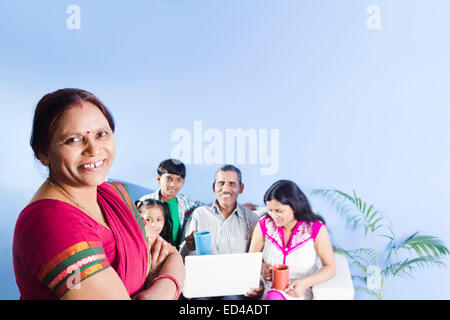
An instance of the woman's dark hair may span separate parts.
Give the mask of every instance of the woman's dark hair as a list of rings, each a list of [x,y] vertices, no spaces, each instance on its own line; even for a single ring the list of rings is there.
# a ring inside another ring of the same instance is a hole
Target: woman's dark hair
[[[47,151],[55,128],[55,124],[65,111],[74,105],[82,106],[82,102],[89,102],[97,106],[108,121],[109,125],[113,132],[115,128],[113,117],[106,107],[96,96],[89,92],[81,89],[66,88],[44,95],[38,103],[36,107],[34,115],[32,131],[30,140],[30,144],[34,152],[35,157],[39,160],[39,154],[45,154]]]
[[[161,176],[164,174],[175,174],[180,176],[184,179],[186,175],[186,169],[184,164],[180,161],[176,159],[168,159],[161,162],[158,167],[157,170],[158,175]]]
[[[274,199],[285,205],[289,205],[294,211],[294,216],[297,221],[320,221],[325,223],[325,220],[319,215],[315,214],[312,210],[308,200],[304,194],[297,185],[293,181],[287,180],[279,180],[274,183],[266,192],[264,196],[264,201],[265,203]]]
[[[163,239],[172,244],[174,244],[172,234],[173,226],[173,222],[170,215],[170,210],[168,204],[164,202],[158,200],[152,199],[145,199],[144,201],[138,200],[135,201],[135,204],[138,211],[141,215],[145,209],[153,207],[158,207],[162,209],[164,218],[165,220],[163,228],[160,235]]]

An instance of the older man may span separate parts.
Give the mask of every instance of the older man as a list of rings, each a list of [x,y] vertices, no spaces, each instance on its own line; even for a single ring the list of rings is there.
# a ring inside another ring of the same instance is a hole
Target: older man
[[[258,216],[251,210],[237,203],[238,195],[242,193],[244,189],[241,173],[239,169],[232,165],[225,165],[216,172],[215,180],[213,184],[213,190],[216,196],[216,201],[211,205],[206,205],[195,209],[185,227],[185,240],[180,247],[180,251],[183,257],[187,255],[195,254],[195,245],[193,237],[193,233],[197,232],[208,231],[211,233],[212,245],[212,254],[244,253],[248,251],[253,230],[258,220]]]

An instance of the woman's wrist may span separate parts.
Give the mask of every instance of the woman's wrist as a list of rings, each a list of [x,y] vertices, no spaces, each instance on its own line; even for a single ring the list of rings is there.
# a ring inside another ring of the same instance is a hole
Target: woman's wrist
[[[305,290],[309,288],[310,287],[309,282],[307,278],[302,278],[304,279],[298,279],[294,281],[298,287],[299,287],[303,290]]]
[[[176,300],[178,299],[181,293],[181,286],[178,280],[173,275],[169,274],[161,274],[153,280],[151,285],[150,288],[156,283],[159,282],[163,282],[167,284],[171,283],[175,290],[175,294],[173,299]]]
[[[152,283],[157,277],[159,273],[159,270],[150,270],[148,274],[147,279],[149,285],[149,287]]]

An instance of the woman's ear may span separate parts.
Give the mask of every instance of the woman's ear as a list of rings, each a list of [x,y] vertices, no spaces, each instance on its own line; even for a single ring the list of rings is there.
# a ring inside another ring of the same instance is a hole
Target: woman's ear
[[[49,164],[48,156],[46,154],[40,153],[38,155],[38,159],[44,167],[45,166],[49,166],[50,162]]]

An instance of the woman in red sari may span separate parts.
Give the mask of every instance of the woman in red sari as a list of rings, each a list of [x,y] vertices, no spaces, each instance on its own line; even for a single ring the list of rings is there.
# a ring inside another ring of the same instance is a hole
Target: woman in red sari
[[[36,158],[49,169],[49,177],[41,186],[19,217],[16,224],[13,243],[13,260],[16,279],[22,299],[169,299],[178,298],[184,279],[184,268],[182,259],[177,250],[160,238],[153,239],[145,234],[143,223],[129,199],[123,186],[104,182],[115,157],[114,122],[111,115],[104,105],[91,93],[76,89],[62,89],[46,95],[39,102],[35,111],[31,143]]]

